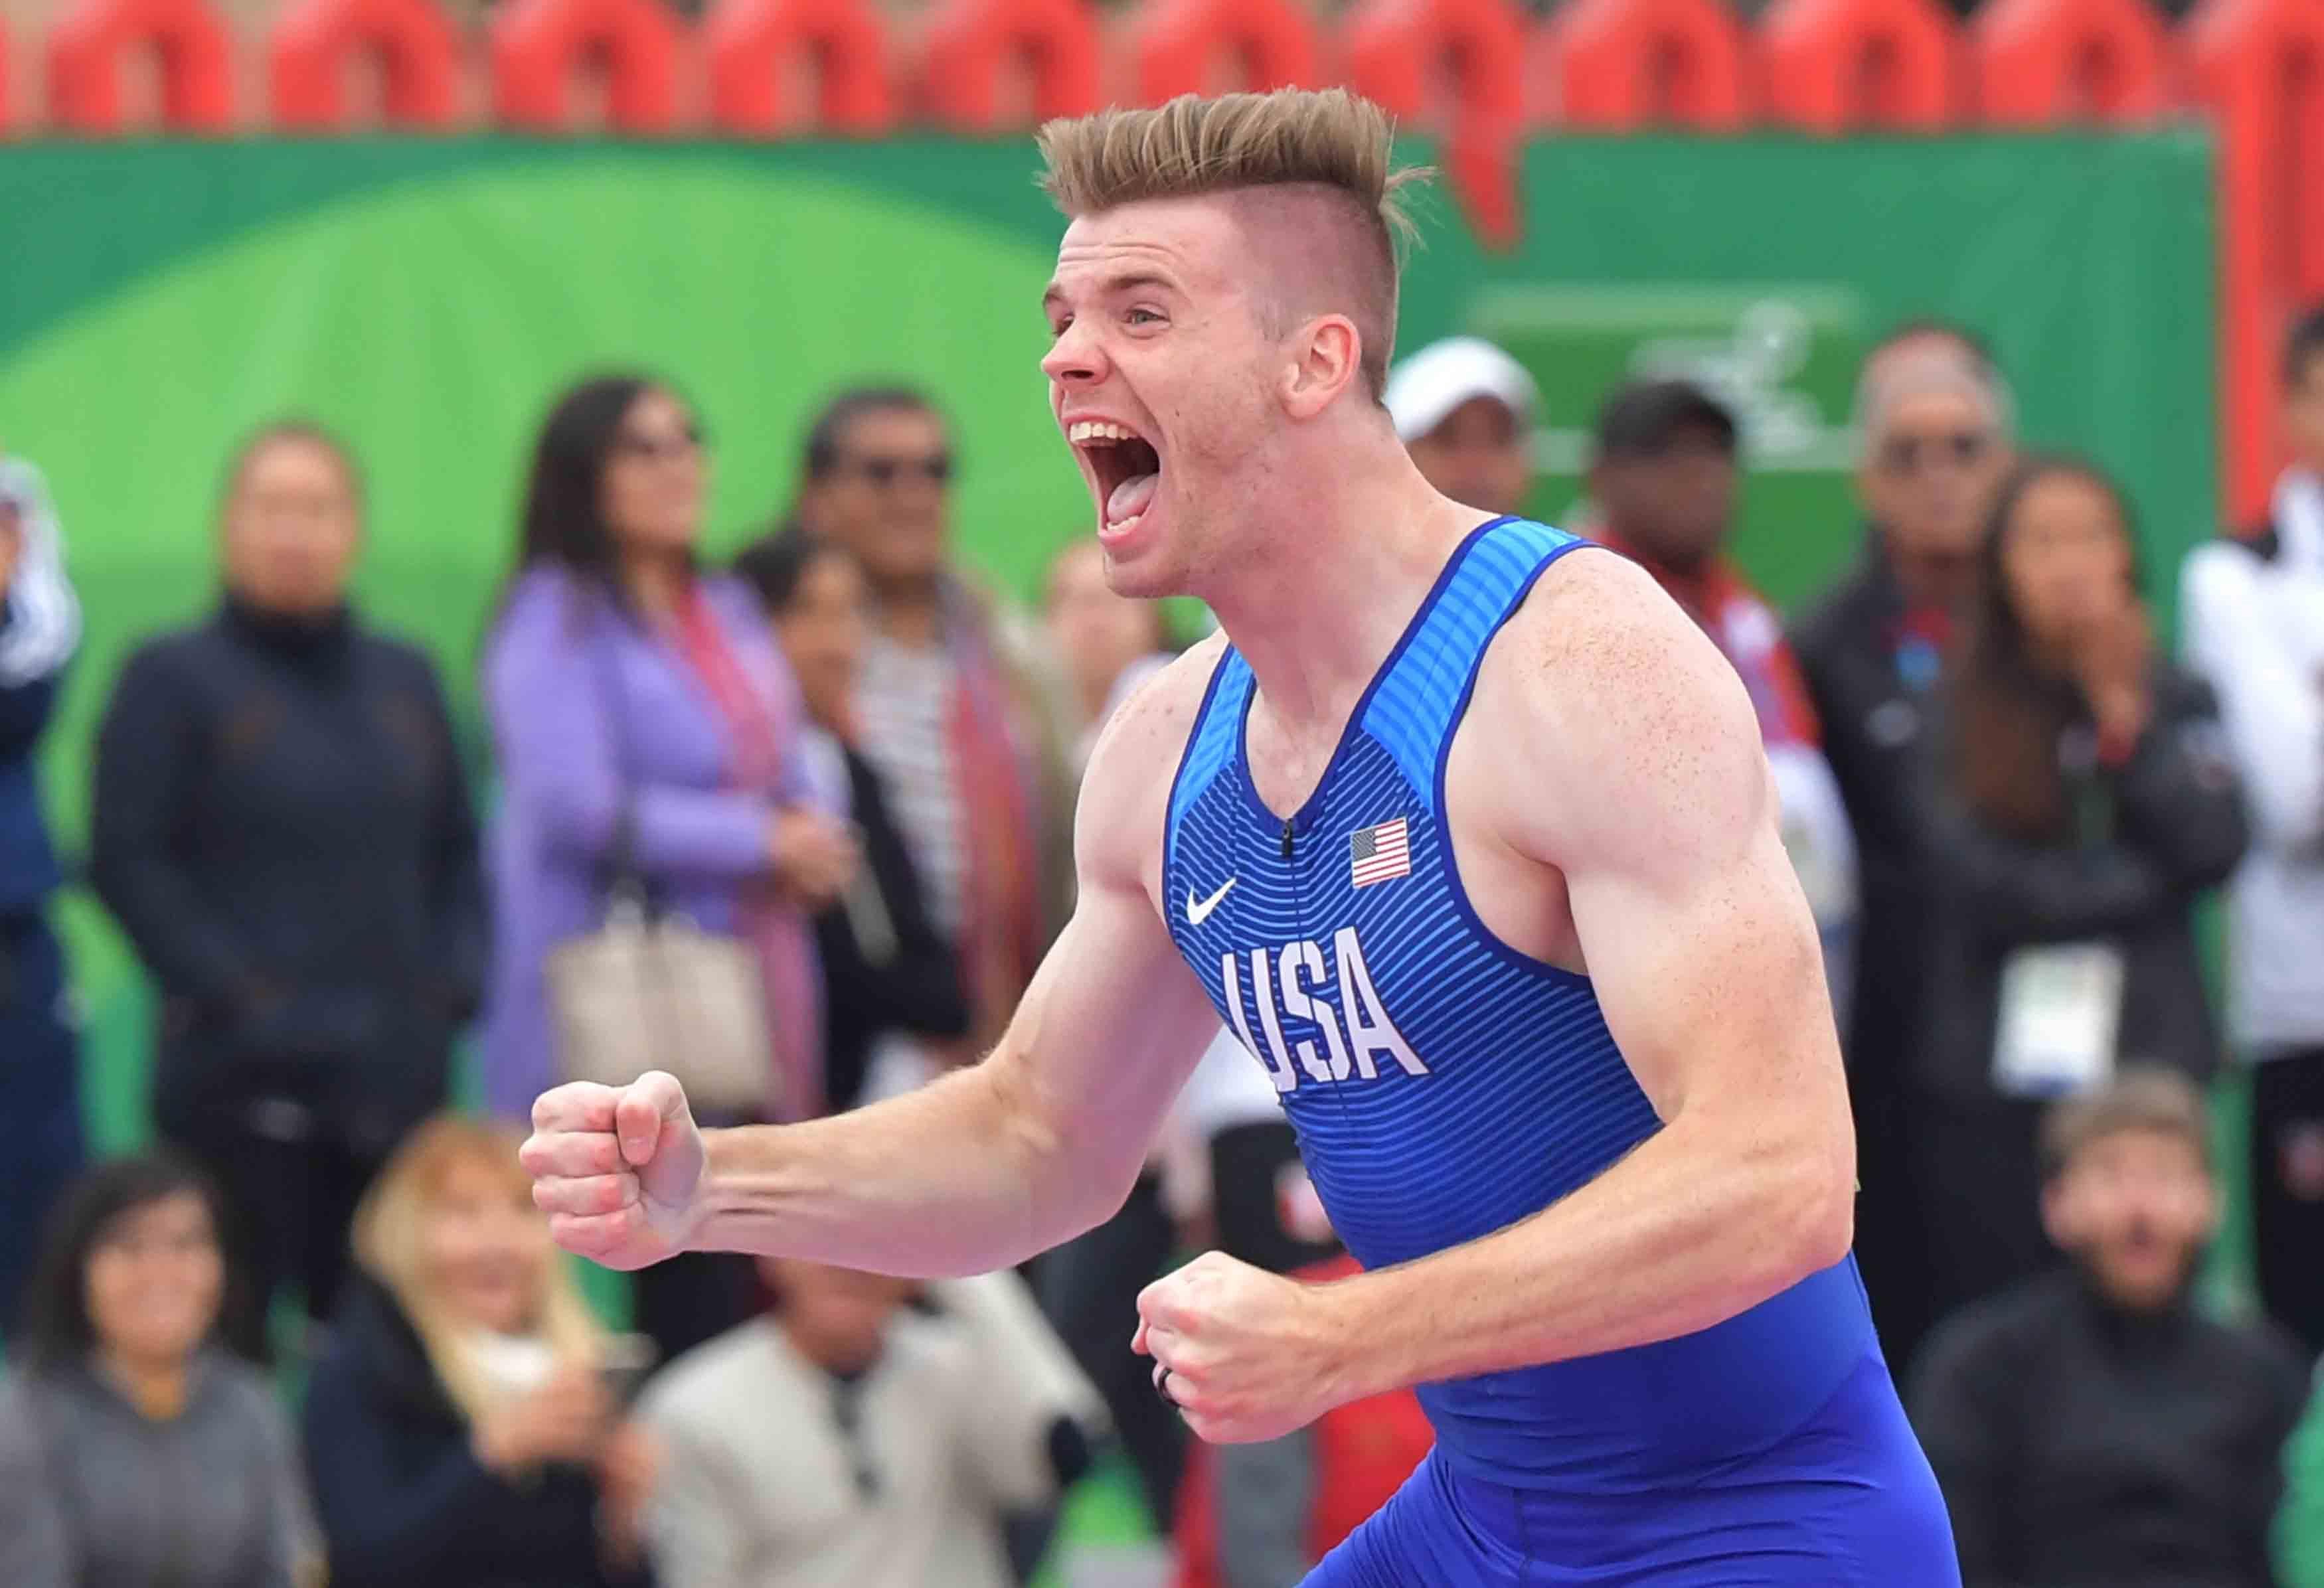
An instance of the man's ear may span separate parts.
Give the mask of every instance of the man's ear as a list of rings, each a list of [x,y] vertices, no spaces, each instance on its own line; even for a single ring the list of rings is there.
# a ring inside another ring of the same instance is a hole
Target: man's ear
[[[1335,314],[1323,316],[1306,323],[1294,335],[1278,393],[1287,411],[1293,418],[1306,419],[1321,413],[1360,376],[1362,351],[1360,333],[1349,317]]]

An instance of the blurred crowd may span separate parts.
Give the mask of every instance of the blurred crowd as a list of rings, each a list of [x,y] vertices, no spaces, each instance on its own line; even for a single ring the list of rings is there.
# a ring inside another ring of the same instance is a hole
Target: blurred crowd
[[[1347,1270],[1264,1068],[1222,1030],[1120,1212],[1025,1271],[920,1286],[807,1262],[692,1255],[636,1275],[625,1329],[608,1327],[535,1214],[514,1148],[540,1090],[652,1051],[680,1070],[715,1123],[796,1121],[904,1092],[984,1051],[1071,904],[1070,826],[1077,774],[1115,705],[1190,638],[1162,608],[1112,595],[1093,539],[1058,552],[1034,613],[999,599],[958,557],[948,508],[957,462],[940,404],[906,385],[840,393],[801,437],[797,495],[725,568],[702,552],[709,443],[676,386],[642,374],[580,383],[543,420],[476,682],[493,747],[489,777],[472,776],[435,661],[368,624],[347,593],[365,531],[362,465],[340,438],[298,419],[267,426],[226,461],[218,501],[218,601],[198,625],[149,638],[111,679],[93,760],[87,876],[155,987],[151,1152],[88,1162],[68,972],[48,915],[64,875],[38,806],[32,756],[80,633],[58,509],[29,462],[0,457],[0,1050],[9,1083],[12,1173],[0,1186],[0,1579],[14,1588],[351,1584],[910,1588],[1026,1583],[1053,1549],[1062,1497],[1099,1463],[1121,1462],[1184,1588],[1285,1588],[1399,1483],[1430,1440],[1408,1394],[1356,1403],[1279,1442],[1195,1449],[1130,1349],[1139,1290],[1200,1249],[1318,1279]],[[1931,320],[1898,328],[1867,356],[1856,392],[1860,556],[1805,610],[1777,612],[1729,555],[1750,440],[1718,390],[1658,379],[1606,393],[1572,528],[1644,565],[1728,656],[1762,726],[1786,845],[1823,940],[1858,1118],[1859,1260],[1871,1308],[1953,1515],[1969,1588],[2315,1588],[2324,1581],[2324,1466],[2300,1429],[2324,1334],[2324,308],[2292,330],[2282,363],[2290,454],[2267,524],[2210,538],[2176,571],[2143,567],[2134,506],[2103,470],[2019,436],[2006,375],[1970,331]],[[1455,337],[1397,365],[1383,400],[1424,473],[1463,503],[1513,513],[1535,496],[1535,383],[1501,349]],[[2197,1291],[2232,1183],[2248,1186],[2255,1305],[2227,1317]],[[2225,1008],[2215,1014],[2199,906],[2226,894]],[[2209,1087],[2227,1064],[2249,1069],[2239,1135],[2215,1129]],[[456,1051],[472,1032],[483,1109],[451,1108]],[[2163,642],[2153,591],[2176,572],[2179,644]]]

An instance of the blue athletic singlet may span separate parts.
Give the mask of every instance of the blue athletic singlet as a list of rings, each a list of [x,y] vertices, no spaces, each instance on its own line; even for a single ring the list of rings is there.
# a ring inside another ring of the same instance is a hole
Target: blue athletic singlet
[[[1170,932],[1230,1027],[1270,1073],[1334,1229],[1368,1268],[1396,1263],[1489,1234],[1536,1212],[1595,1178],[1660,1127],[1609,1034],[1589,980],[1524,956],[1492,935],[1472,910],[1452,858],[1444,812],[1445,759],[1488,645],[1552,561],[1585,543],[1539,524],[1503,519],[1465,538],[1366,693],[1311,798],[1286,821],[1261,803],[1249,772],[1244,737],[1254,678],[1232,647],[1222,653],[1191,732],[1169,799],[1163,879]],[[1389,1510],[1351,1542],[1411,1560],[1419,1546],[1386,1538],[1468,1483],[1473,1506],[1536,1507],[1572,1499],[1609,1518],[1681,1491],[1706,1493],[1791,1481],[1852,1486],[1854,1476],[1819,1466],[1900,1463],[1894,1482],[1942,1522],[1927,1469],[1897,1410],[1851,1258],[1715,1327],[1650,1346],[1423,1386],[1417,1392],[1438,1434],[1438,1452]],[[1720,1554],[1702,1583],[1856,1581],[1826,1563],[1801,1576],[1741,1574]],[[1464,1579],[1441,1562],[1408,1570],[1412,1582],[1503,1582],[1480,1566]],[[1422,1526],[1445,1535],[1494,1531],[1480,1516]],[[1633,1581],[1614,1574],[1522,1576],[1525,1583]],[[1524,1525],[1553,1535],[1573,1517],[1541,1516]],[[1889,1571],[1884,1582],[1951,1582]],[[1394,1570],[1334,1580],[1396,1582]],[[1664,1536],[1675,1518],[1649,1503]]]

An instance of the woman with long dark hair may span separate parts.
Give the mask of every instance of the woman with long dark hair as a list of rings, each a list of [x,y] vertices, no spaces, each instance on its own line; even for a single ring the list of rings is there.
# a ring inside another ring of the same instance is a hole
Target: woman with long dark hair
[[[750,945],[763,973],[773,1054],[763,1117],[802,1118],[821,1111],[819,991],[809,917],[840,894],[857,861],[848,828],[818,797],[803,752],[798,691],[750,590],[698,566],[708,465],[697,418],[669,388],[637,375],[595,378],[568,390],[548,417],[534,454],[515,577],[487,643],[483,678],[504,782],[489,856],[498,939],[482,1045],[486,1096],[493,1113],[512,1123],[528,1120],[533,1097],[561,1079],[544,969],[552,950],[600,926],[617,839],[662,908]],[[696,1256],[641,1278],[640,1322],[672,1354],[755,1313],[757,1298],[748,1262]]]
[[[2140,592],[2133,518],[2116,486],[2091,464],[2036,456],[2023,463],[1998,496],[1982,551],[1972,632],[1946,687],[1946,722],[1925,831],[1937,886],[1931,992],[1915,1072],[1932,1275],[1942,1308],[1958,1306],[2029,1275],[2052,1261],[2039,1222],[2038,1119],[2046,1099],[2089,1088],[2130,1059],[2170,1067],[2201,1080],[2218,1066],[2221,1042],[2206,997],[2191,924],[2195,901],[2230,875],[2246,842],[2240,792],[2224,753],[2211,691],[2162,656]]]
[[[89,1170],[54,1211],[14,1347],[11,1377],[0,1385],[0,1581],[17,1588],[281,1588],[309,1580],[319,1558],[291,1437],[265,1377],[224,1342],[229,1317],[244,1336],[251,1320],[221,1246],[217,1198],[200,1171],[170,1156],[118,1158]]]

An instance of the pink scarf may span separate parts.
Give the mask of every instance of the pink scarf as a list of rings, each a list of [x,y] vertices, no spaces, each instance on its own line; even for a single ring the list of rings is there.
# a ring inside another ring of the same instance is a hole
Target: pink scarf
[[[812,1118],[823,1113],[821,989],[809,924],[803,912],[756,884],[745,886],[738,905],[741,931],[759,953],[769,1001],[774,1064],[771,1116],[781,1122]],[[738,789],[762,793],[779,786],[784,739],[798,724],[779,722],[769,693],[755,684],[698,589],[690,586],[679,607],[677,636],[680,649],[732,730],[731,784]]]

